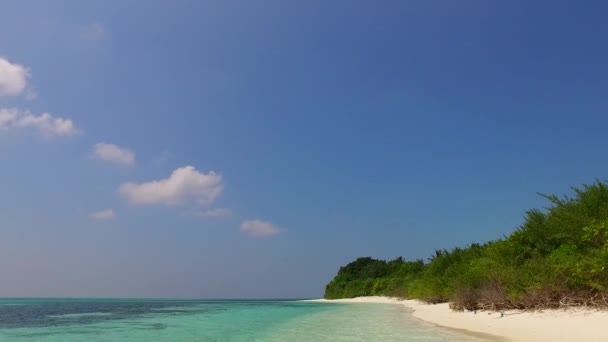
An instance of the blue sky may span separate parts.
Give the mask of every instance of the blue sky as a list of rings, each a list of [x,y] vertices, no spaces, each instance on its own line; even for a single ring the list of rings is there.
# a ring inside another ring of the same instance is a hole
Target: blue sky
[[[546,205],[536,192],[564,194],[575,185],[606,178],[608,60],[606,12],[608,5],[600,1],[577,3],[562,1],[384,1],[267,1],[258,1],[65,1],[5,1],[0,12],[0,247],[0,296],[249,297],[318,297],[339,266],[359,256],[426,258],[436,249],[499,238],[517,228],[526,209]]]

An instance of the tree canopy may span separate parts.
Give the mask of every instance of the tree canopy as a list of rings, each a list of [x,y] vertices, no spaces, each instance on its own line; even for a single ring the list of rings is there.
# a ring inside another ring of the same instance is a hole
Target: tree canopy
[[[424,300],[431,303],[450,302],[453,309],[476,309],[541,308],[580,305],[608,307],[608,183],[601,181],[579,188],[573,188],[574,197],[561,197],[553,195],[543,195],[551,204],[543,210],[535,209],[527,211],[523,224],[508,237],[484,243],[473,243],[463,248],[457,247],[451,250],[436,250],[426,264],[421,260],[407,261],[400,257],[391,261],[379,260],[368,257],[360,258],[342,267],[326,287],[325,298],[331,299],[373,295],[385,295]]]

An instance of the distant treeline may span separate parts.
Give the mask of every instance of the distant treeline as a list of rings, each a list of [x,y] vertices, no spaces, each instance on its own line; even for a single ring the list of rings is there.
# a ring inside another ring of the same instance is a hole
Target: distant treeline
[[[551,308],[569,306],[587,306],[608,308],[608,182],[597,181],[593,184],[573,189],[576,196],[560,198],[554,195],[541,195],[550,201],[550,207],[540,210],[535,209],[526,212],[525,222],[508,237],[482,244],[474,243],[464,248],[455,248],[451,250],[436,250],[427,264],[423,260],[407,261],[400,257],[390,261],[378,260],[367,257],[358,259],[341,268],[335,278],[326,286],[325,297],[329,299],[376,295],[382,295],[418,299],[431,303],[450,302],[452,308],[458,310]]]

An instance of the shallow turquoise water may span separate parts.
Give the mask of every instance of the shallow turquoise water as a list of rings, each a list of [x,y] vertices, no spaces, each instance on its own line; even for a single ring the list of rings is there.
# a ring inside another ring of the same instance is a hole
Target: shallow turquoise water
[[[371,304],[336,304],[283,301],[209,301],[133,300],[91,299],[51,300],[24,299],[20,300],[0,300],[0,342],[13,342],[130,341],[171,341],[180,342],[203,341],[476,341],[480,340],[413,319],[404,307],[397,305]]]

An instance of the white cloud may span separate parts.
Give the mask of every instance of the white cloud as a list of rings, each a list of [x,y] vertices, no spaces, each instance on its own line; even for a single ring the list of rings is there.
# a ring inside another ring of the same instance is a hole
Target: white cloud
[[[133,183],[125,183],[120,186],[119,191],[130,203],[143,205],[160,204],[170,205],[183,203],[191,201],[201,204],[210,204],[223,192],[222,176],[212,171],[205,174],[198,171],[192,166],[186,166],[174,170],[168,178],[139,184]]]
[[[117,145],[105,143],[99,143],[94,146],[93,151],[93,158],[111,162],[122,165],[131,167],[135,165],[135,154],[131,150],[117,146]]]
[[[232,210],[227,208],[218,208],[214,209],[209,209],[211,210],[193,212],[192,214],[193,216],[206,217],[212,217],[216,218],[223,217],[227,217],[232,215]]]
[[[247,234],[254,236],[260,237],[269,236],[275,235],[283,231],[282,229],[272,224],[271,222],[258,220],[248,220],[242,222],[240,226],[240,231]]]
[[[91,217],[90,218],[98,220],[105,220],[114,218],[116,216],[113,210],[111,209],[106,209],[108,210],[104,210],[93,213],[89,215]]]
[[[72,122],[72,120],[58,117],[54,117],[48,113],[43,113],[37,116],[28,111],[24,111],[13,108],[11,109],[0,109],[0,129],[32,128],[36,129],[45,135],[52,136],[72,136],[78,133],[79,131]]]
[[[27,82],[30,77],[29,69],[21,65],[12,63],[4,58],[0,57],[0,96],[17,96],[27,92]]]

